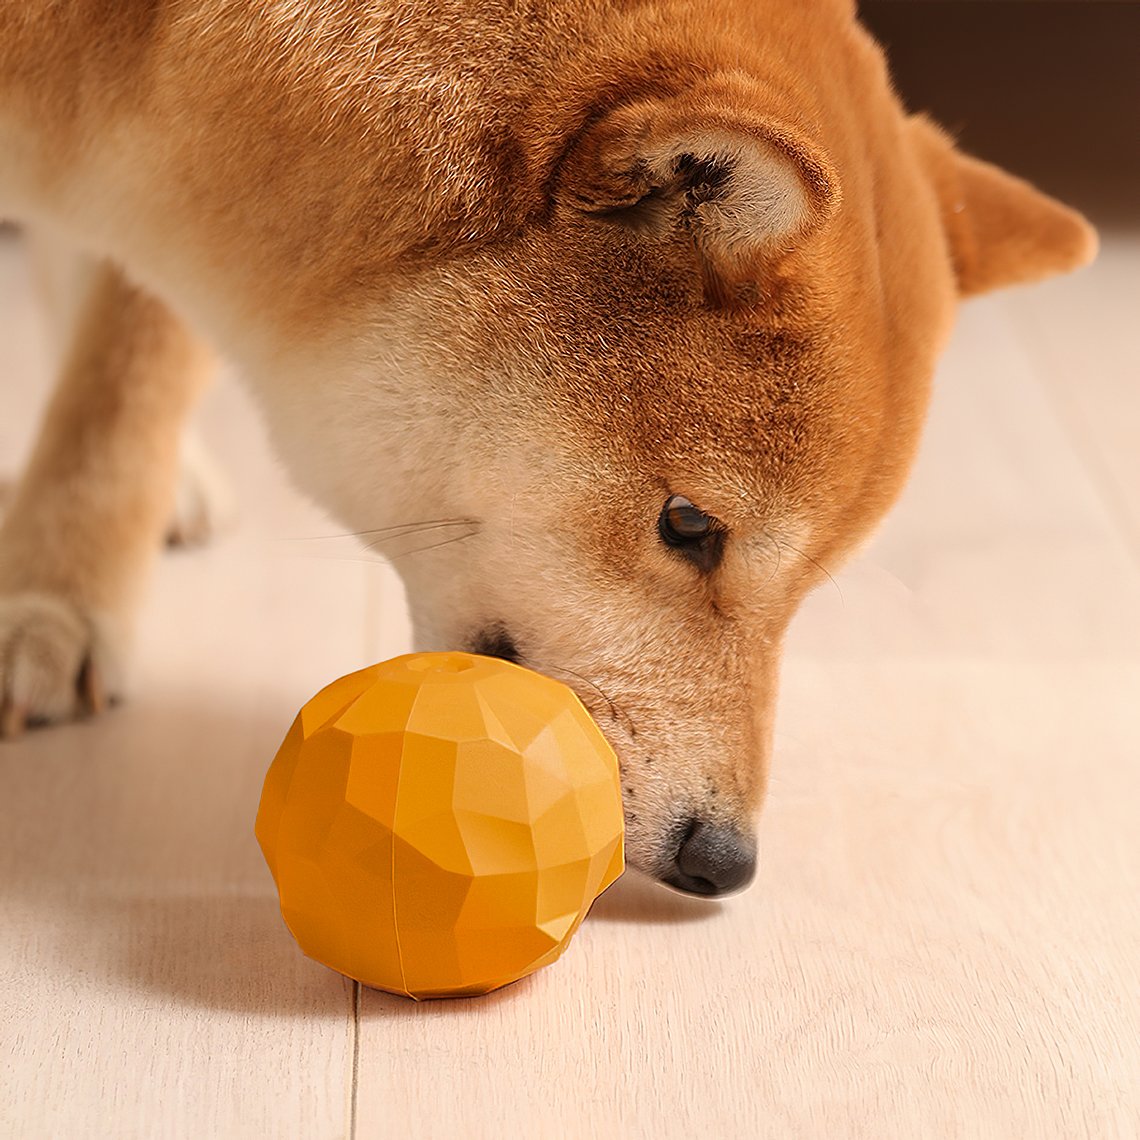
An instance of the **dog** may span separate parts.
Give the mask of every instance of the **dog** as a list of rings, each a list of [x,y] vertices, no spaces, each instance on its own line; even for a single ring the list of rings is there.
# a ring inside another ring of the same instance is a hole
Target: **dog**
[[[899,493],[916,450],[935,364],[960,297],[1081,267],[1094,256],[1096,236],[1083,217],[1001,170],[963,154],[939,127],[905,110],[851,0],[436,0],[164,0],[23,0],[0,10],[0,214],[77,250],[84,273],[68,350],[38,444],[0,531],[0,698],[6,735],[99,709],[120,694],[134,610],[177,494],[181,428],[210,371],[209,342],[240,365],[297,485],[375,546],[421,528],[430,541],[401,564],[419,648],[463,648],[516,661],[572,684],[621,758],[629,862],[681,891],[713,897],[744,887],[756,869],[754,822],[766,786],[781,639],[801,598],[863,543]]]

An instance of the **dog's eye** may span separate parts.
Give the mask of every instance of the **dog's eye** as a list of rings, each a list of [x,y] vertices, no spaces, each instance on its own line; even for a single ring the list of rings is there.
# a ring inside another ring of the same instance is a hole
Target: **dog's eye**
[[[685,497],[673,494],[666,502],[659,517],[658,526],[659,534],[666,545],[677,550],[704,571],[711,571],[719,563],[723,550],[724,531],[716,519],[701,510]]]
[[[695,506],[692,502],[680,495],[674,495],[667,500],[661,514],[659,524],[661,535],[665,542],[672,546],[683,546],[706,539],[712,531],[716,521]]]

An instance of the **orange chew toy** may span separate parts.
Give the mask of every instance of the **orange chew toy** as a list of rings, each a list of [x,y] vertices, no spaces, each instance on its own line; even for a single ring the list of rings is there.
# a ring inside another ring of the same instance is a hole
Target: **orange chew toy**
[[[554,680],[501,660],[459,653],[429,653],[406,656],[350,674],[322,690],[301,709],[267,774],[256,824],[257,837],[277,885],[284,919],[305,954],[366,985],[417,998],[482,994],[514,981],[559,958],[594,900],[623,871],[623,822],[617,758],[573,691]]]

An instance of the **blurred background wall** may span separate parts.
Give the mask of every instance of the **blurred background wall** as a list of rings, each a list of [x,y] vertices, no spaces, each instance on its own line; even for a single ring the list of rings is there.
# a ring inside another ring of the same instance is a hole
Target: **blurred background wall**
[[[1140,224],[1140,3],[1105,0],[865,0],[859,5],[863,20],[886,47],[898,89],[912,110],[926,110],[952,131],[965,149],[1006,167],[1083,210],[1100,226]]]

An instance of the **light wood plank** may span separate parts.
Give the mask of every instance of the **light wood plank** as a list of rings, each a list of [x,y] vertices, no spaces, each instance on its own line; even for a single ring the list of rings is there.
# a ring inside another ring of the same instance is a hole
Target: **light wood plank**
[[[21,744],[0,746],[2,865],[6,905],[0,932],[0,959],[17,973],[0,998],[5,1053],[18,1062],[4,1110],[13,1136],[189,1136],[344,1135],[347,1125],[353,1034],[351,986],[299,956],[279,917],[273,888],[251,833],[263,772],[300,702],[341,668],[361,663],[362,653],[329,631],[333,621],[361,641],[355,625],[366,604],[358,566],[292,565],[231,549],[165,566],[148,617],[132,701],[100,722],[31,735]],[[304,604],[313,596],[324,600],[309,613]]]
[[[1101,255],[1092,268],[1077,276],[1055,280],[1033,290],[1018,291],[1003,299],[1021,344],[1071,432],[1078,452],[1088,467],[1110,509],[1119,517],[1140,563],[1140,295],[1140,233],[1115,229],[1104,232]]]
[[[794,669],[784,716],[798,727],[765,819],[763,877],[751,893],[718,906],[685,902],[645,884],[624,882],[600,903],[562,963],[513,989],[477,1002],[416,1006],[366,993],[361,1030],[360,1134],[369,1136],[716,1137],[1135,1136],[1140,1073],[1135,882],[1136,724],[1121,712],[1140,684],[1140,667],[897,665],[885,667],[822,664]],[[867,731],[868,709],[890,712],[890,723]]]
[[[0,1053],[5,1057],[0,1098],[0,1134],[24,1137],[189,1137],[344,1136],[349,1130],[354,1034],[353,986],[300,955],[280,920],[274,889],[251,832],[263,773],[300,703],[334,676],[375,659],[377,567],[309,554],[307,544],[266,537],[329,532],[330,524],[289,492],[266,454],[255,414],[231,385],[220,388],[203,415],[244,493],[244,527],[212,550],[164,558],[143,621],[131,700],[96,722],[32,734],[20,743],[0,745],[0,867],[4,903],[0,934]],[[29,298],[13,250],[7,249],[0,271],[21,302],[5,325],[3,402],[29,412],[45,388],[40,345],[14,325]],[[5,419],[3,465],[24,448],[32,423]]]

